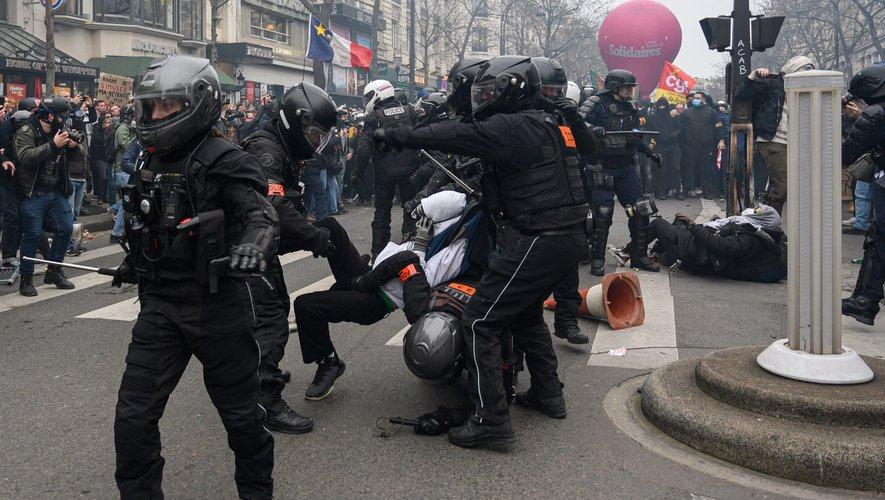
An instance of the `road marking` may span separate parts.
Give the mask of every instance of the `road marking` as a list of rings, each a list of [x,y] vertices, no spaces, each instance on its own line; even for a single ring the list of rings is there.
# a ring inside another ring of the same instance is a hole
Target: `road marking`
[[[77,316],[77,318],[94,319],[102,319],[106,320],[130,322],[136,320],[140,309],[140,306],[134,297]],[[312,254],[309,252],[302,251],[286,254],[279,259],[283,266],[302,259]]]
[[[404,328],[394,335],[391,339],[386,342],[385,346],[391,346],[402,347],[403,345],[404,337],[406,333],[410,327],[410,325],[406,325]]]
[[[70,290],[62,290],[57,288],[53,285],[43,285],[36,287],[39,296],[33,297],[26,297],[16,293],[0,296],[0,313],[19,307],[32,305],[47,300],[84,290],[100,284],[109,283],[112,278],[108,276],[100,275],[96,273],[89,273],[69,279],[76,287]],[[35,280],[39,280],[40,276],[34,276]]]
[[[589,366],[619,367],[640,369],[655,368],[678,360],[678,356],[673,298],[670,291],[669,274],[663,271],[658,273],[637,272],[640,280],[645,309],[645,321],[643,325],[621,330],[612,330],[606,322],[600,322],[593,342],[592,353],[588,362]],[[628,352],[623,356],[610,356],[608,351],[626,346]]]
[[[694,222],[701,224],[710,221],[715,215],[721,218],[726,216],[725,212],[723,211],[715,201],[701,198],[702,210]]]
[[[124,252],[123,251],[122,247],[116,244],[112,245],[109,245],[92,250],[88,250],[77,256],[73,257],[66,257],[64,262],[71,263],[78,263],[96,259]]]

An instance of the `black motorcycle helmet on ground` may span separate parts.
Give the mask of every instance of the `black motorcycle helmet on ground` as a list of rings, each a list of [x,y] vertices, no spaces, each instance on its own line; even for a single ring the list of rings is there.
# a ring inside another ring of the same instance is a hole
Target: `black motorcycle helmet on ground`
[[[435,311],[424,315],[409,328],[404,337],[403,344],[403,354],[406,365],[413,374],[422,379],[431,383],[443,383],[453,378],[459,374],[463,366],[463,340],[458,319],[450,313]]]
[[[542,57],[533,57],[531,60],[539,74],[540,82],[540,92],[543,97],[552,100],[564,96],[568,85],[568,80],[565,71],[559,63],[553,59]]]
[[[149,152],[163,155],[177,150],[199,135],[207,133],[218,121],[221,109],[220,88],[217,73],[207,59],[188,56],[171,56],[151,64],[135,91],[135,113],[138,137]],[[173,111],[158,119],[153,118],[155,110]]]
[[[470,92],[471,86],[482,65],[486,63],[487,59],[469,57],[458,61],[454,64],[449,73],[447,79],[448,84],[447,99],[450,111],[454,114],[460,116],[465,116],[470,114]]]
[[[634,74],[629,71],[621,69],[616,69],[609,72],[606,76],[604,82],[604,91],[611,92],[615,92],[619,87],[626,86],[634,87],[638,85]]]
[[[291,155],[299,159],[309,159],[317,152],[322,150],[332,137],[332,128],[336,125],[339,113],[334,102],[326,92],[313,84],[306,82],[301,82],[288,90],[280,101],[277,119],[279,133]]]
[[[530,58],[523,56],[499,56],[490,60],[483,65],[476,77],[471,88],[471,110],[474,118],[481,119],[497,112],[504,113],[513,113],[531,106],[540,93],[540,77],[537,69]]]
[[[447,120],[449,117],[449,107],[447,101],[447,97],[445,93],[440,91],[435,91],[430,93],[425,97],[421,98],[415,105],[423,115],[428,123]]]
[[[885,66],[878,65],[865,68],[856,74],[851,80],[849,85],[848,92],[853,96],[862,99],[868,104],[876,104],[885,101]]]
[[[39,119],[52,125],[53,129],[57,130],[63,127],[71,110],[69,102],[64,97],[48,97],[42,100],[39,108],[36,114]],[[53,119],[49,120],[49,115],[53,115]]]

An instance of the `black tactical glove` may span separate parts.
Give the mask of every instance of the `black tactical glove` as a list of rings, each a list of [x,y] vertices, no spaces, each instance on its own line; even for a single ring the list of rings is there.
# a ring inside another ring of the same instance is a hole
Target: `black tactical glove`
[[[128,259],[125,259],[118,267],[112,279],[111,285],[114,287],[121,288],[124,283],[129,284],[137,284],[137,276],[133,269],[129,264]]]
[[[267,264],[262,249],[257,245],[253,243],[246,243],[231,248],[231,254],[230,269],[234,271],[250,272],[261,271],[265,271]]]
[[[556,109],[560,112],[567,123],[576,123],[582,121],[582,119],[578,111],[577,105],[572,101],[563,97],[558,97],[555,101]]]
[[[663,156],[659,153],[650,153],[648,156],[652,161],[656,163],[657,167],[660,169],[662,168]]]
[[[378,128],[373,131],[372,138],[375,143],[376,147],[381,151],[387,151],[392,149],[390,145],[387,140],[387,131],[382,128]]]
[[[312,251],[314,258],[322,257],[327,258],[335,252],[336,248],[334,244],[330,240],[330,234],[328,230],[318,226],[319,233],[316,238]]]
[[[406,213],[411,214],[414,218],[418,219],[420,217],[415,217],[415,212],[421,205],[421,200],[415,198],[404,203],[403,208]]]
[[[677,213],[674,219],[674,223],[678,222],[688,226],[694,225],[694,220],[686,214],[682,213]]]
[[[595,126],[594,126],[590,128],[590,130],[591,134],[597,138],[603,138],[605,135],[605,130],[603,127]]]

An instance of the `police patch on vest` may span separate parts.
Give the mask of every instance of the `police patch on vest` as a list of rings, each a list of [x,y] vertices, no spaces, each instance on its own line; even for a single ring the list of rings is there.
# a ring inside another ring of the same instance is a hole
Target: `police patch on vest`
[[[264,167],[268,167],[274,164],[274,160],[272,155],[268,153],[263,153],[259,158],[260,165]]]
[[[395,106],[397,107],[393,107],[382,110],[386,117],[387,116],[393,116],[403,114],[405,113],[405,109],[401,106]]]

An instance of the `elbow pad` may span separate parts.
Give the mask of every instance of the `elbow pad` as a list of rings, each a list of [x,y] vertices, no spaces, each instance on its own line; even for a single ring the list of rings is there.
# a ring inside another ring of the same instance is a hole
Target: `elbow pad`
[[[276,214],[272,207],[268,206],[251,211],[246,214],[243,223],[245,227],[240,244],[254,244],[261,248],[265,255],[272,255],[276,253],[279,245],[279,222]]]

